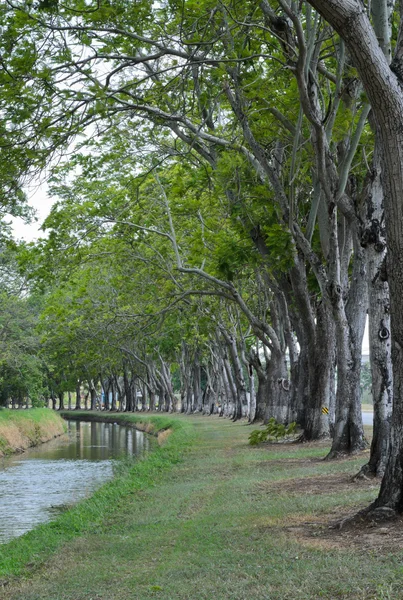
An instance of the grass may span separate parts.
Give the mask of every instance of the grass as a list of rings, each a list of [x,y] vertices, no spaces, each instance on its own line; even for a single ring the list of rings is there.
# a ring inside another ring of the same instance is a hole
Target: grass
[[[18,410],[0,409],[0,456],[23,450],[27,448],[49,440],[61,434],[65,431],[65,423],[58,414],[47,409],[40,409]]]
[[[388,554],[350,544],[346,548],[334,547],[305,538],[298,533],[301,523],[315,521],[327,528],[327,520],[366,505],[376,496],[377,487],[349,484],[347,476],[356,473],[367,458],[367,454],[347,460],[332,462],[320,461],[330,449],[323,445],[249,447],[247,443],[250,427],[214,417],[150,417],[155,431],[172,428],[172,435],[143,460],[132,466],[125,461],[115,479],[101,488],[93,496],[62,515],[55,521],[1,547],[0,575],[10,580],[1,596],[2,600],[147,600],[154,598],[165,600],[282,600],[403,598],[402,552],[398,550]],[[342,490],[326,485],[337,477],[346,482]],[[307,486],[311,482],[323,482],[316,490]]]

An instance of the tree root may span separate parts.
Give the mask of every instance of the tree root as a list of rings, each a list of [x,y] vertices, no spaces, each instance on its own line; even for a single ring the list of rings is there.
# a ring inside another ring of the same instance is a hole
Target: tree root
[[[330,439],[330,435],[325,435],[318,437],[314,439],[309,439],[306,437],[304,432],[302,432],[297,438],[292,441],[293,444],[299,444],[303,443],[316,442]]]
[[[375,509],[373,504],[355,514],[354,514],[332,523],[329,525],[329,529],[335,529],[339,530],[343,529],[346,525],[366,522],[371,525],[376,526],[380,522],[390,521],[397,519],[397,515],[396,511],[388,507],[375,507]]]
[[[375,479],[380,477],[371,467],[369,463],[363,465],[358,473],[352,477],[352,481],[355,482],[359,480],[368,480]]]

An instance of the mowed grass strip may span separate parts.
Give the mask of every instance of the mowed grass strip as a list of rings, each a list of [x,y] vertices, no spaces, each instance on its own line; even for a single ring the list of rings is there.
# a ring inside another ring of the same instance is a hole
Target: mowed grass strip
[[[43,527],[43,539],[46,544],[46,531],[60,536],[57,552],[47,552],[47,560],[33,558],[41,567],[6,586],[1,597],[6,600],[115,600],[160,598],[165,600],[316,599],[360,599],[403,598],[403,554],[399,548],[387,553],[350,544],[336,547],[324,539],[300,535],[301,525],[311,522],[319,523],[317,532],[326,531],[329,521],[367,505],[377,494],[377,483],[355,484],[350,479],[368,458],[368,453],[351,459],[334,462],[321,461],[329,449],[323,445],[268,445],[251,448],[246,442],[252,427],[213,417],[192,416],[173,416],[161,429],[173,428],[173,432],[162,446],[132,470],[126,463],[116,480],[52,524]],[[26,538],[36,539],[38,530],[2,548],[6,554],[14,544],[14,552]],[[101,508],[96,495],[105,489],[111,494]],[[110,491],[122,485],[123,489],[115,495]],[[158,466],[159,461],[166,461],[165,467]],[[74,522],[79,531],[72,533]],[[150,462],[154,455],[157,465]]]

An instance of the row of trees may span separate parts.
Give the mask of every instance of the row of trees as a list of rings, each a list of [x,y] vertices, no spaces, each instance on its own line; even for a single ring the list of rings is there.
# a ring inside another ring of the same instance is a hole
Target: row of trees
[[[54,390],[72,376],[77,381],[127,380],[126,398],[132,381],[141,380],[149,393],[151,406],[158,395],[160,407],[175,408],[171,367],[180,375],[182,405],[189,411],[224,403],[234,419],[246,408],[249,419],[275,417],[280,423],[297,419],[307,441],[333,435],[330,458],[365,447],[360,405],[361,349],[366,313],[369,317],[375,423],[368,472],[383,474],[389,453],[393,387],[395,394],[392,458],[379,503],[399,509],[401,494],[400,452],[401,444],[401,296],[401,144],[402,94],[399,81],[402,37],[396,3],[373,0],[368,8],[359,0],[196,3],[111,2],[6,1],[2,9],[5,89],[18,91],[3,97],[3,113],[13,125],[6,127],[5,148],[11,133],[20,152],[14,163],[19,173],[31,173],[63,147],[67,153],[52,173],[52,193],[58,199],[46,223],[48,238],[19,256],[33,280],[47,291],[41,319],[42,342],[53,362]],[[30,108],[19,96],[29,91]]]

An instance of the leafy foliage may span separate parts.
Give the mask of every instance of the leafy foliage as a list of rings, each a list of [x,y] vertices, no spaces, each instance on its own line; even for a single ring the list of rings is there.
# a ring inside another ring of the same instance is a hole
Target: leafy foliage
[[[261,430],[254,430],[249,436],[249,445],[256,445],[268,441],[273,441],[277,442],[287,438],[295,434],[297,427],[297,423],[293,422],[287,425],[282,424],[277,422],[273,416],[269,420],[265,428]]]

